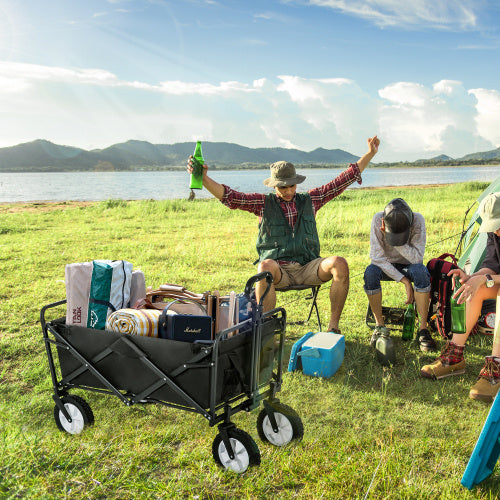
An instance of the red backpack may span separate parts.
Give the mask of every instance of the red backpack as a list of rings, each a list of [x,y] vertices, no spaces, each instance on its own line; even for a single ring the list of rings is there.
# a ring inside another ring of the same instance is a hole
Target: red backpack
[[[453,288],[452,277],[447,275],[450,270],[454,269],[458,269],[457,260],[453,254],[446,253],[438,257],[430,260],[427,264],[427,268],[430,274],[431,280],[430,303],[428,317],[428,322],[430,326],[434,325],[444,339],[450,339],[452,335],[451,332],[451,320],[450,299],[453,293]],[[447,261],[448,257],[452,262]]]

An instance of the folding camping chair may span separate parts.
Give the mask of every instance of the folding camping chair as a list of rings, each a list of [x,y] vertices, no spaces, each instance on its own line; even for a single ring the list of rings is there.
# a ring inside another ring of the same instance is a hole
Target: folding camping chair
[[[404,319],[404,315],[406,308],[393,306],[386,306],[382,305],[382,314],[387,327],[391,325],[401,327]],[[375,318],[372,311],[370,304],[368,302],[367,311],[365,317],[365,323],[369,328],[374,329],[376,325]],[[383,280],[384,283],[396,283],[395,281],[391,280]]]
[[[289,322],[289,324],[303,324],[309,321],[311,317],[313,310],[315,310],[319,329],[319,331],[322,331],[322,327],[317,303],[317,296],[320,289],[322,285],[291,285],[285,288],[276,289],[277,292],[297,291],[306,290],[310,290],[311,293],[305,297],[305,300],[311,300],[311,304],[308,315],[306,321],[292,322],[294,323]]]

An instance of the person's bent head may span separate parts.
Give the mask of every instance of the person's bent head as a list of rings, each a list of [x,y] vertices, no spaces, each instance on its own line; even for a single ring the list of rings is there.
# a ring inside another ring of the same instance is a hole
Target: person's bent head
[[[383,224],[386,242],[392,246],[401,246],[406,244],[409,239],[411,226],[413,222],[413,213],[406,201],[401,198],[396,198],[389,202],[383,211]]]

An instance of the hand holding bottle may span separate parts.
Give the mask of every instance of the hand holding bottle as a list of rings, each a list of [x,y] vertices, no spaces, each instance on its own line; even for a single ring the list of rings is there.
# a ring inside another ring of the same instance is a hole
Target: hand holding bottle
[[[457,269],[453,269],[448,272],[447,276],[451,276],[452,278],[452,285],[455,290],[460,287],[459,283],[463,284],[471,277],[462,270],[458,268]]]
[[[460,286],[460,283],[458,283],[459,288],[455,290],[453,297],[457,298],[457,303],[460,304],[470,300],[481,286],[484,285],[485,281],[484,275],[479,274],[477,275],[469,276],[467,280]]]
[[[187,172],[190,174],[192,174],[194,170],[195,162],[193,159],[193,155],[190,155],[188,159],[187,166]],[[208,167],[205,163],[203,166],[203,175],[205,176],[207,172]]]
[[[204,172],[206,168],[204,170],[204,161],[202,153],[201,145],[201,141],[197,141],[194,153],[190,157],[188,165],[188,172],[189,170],[191,175],[190,182],[190,189],[203,189],[203,182]]]
[[[215,197],[221,201],[225,193],[224,185],[221,184],[212,179],[208,174],[208,167],[206,164],[202,164],[202,176],[203,187],[208,191]],[[188,159],[187,168],[187,172],[191,175],[193,172],[195,167],[195,163],[193,160],[193,154]]]

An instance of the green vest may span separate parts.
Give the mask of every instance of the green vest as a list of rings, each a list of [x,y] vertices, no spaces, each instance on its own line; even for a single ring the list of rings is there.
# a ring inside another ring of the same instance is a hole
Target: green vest
[[[259,225],[259,232],[257,242],[257,251],[259,255],[259,262],[268,259],[300,262],[301,266],[319,257],[320,257],[320,244],[316,226],[312,202],[309,193],[296,193],[297,221],[293,230],[290,226],[281,207],[279,198],[273,193],[266,196],[262,219]]]

